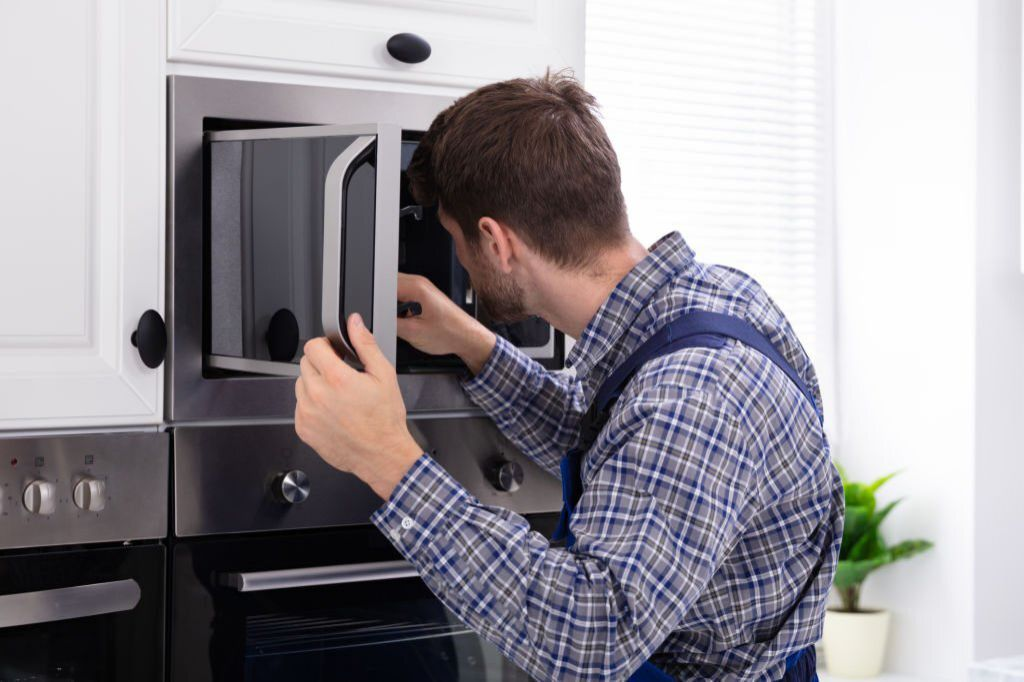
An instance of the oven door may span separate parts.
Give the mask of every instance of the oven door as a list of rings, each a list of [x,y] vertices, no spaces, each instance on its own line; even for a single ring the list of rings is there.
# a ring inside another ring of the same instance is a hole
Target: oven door
[[[155,682],[163,680],[164,608],[163,586],[165,553],[161,544],[126,547],[100,548],[69,551],[55,550],[0,554],[0,680],[33,680],[89,682]]]
[[[209,170],[209,346],[204,358],[206,369],[266,375],[297,376],[302,344],[313,337],[327,336],[342,357],[357,364],[345,331],[347,315],[359,312],[387,357],[394,363],[398,247],[401,132],[397,126],[376,124],[315,126],[215,131],[206,135]]]
[[[171,680],[183,682],[223,681],[258,682],[292,679],[310,682],[344,679],[350,681],[406,680],[457,681],[529,680],[528,676],[502,657],[498,650],[468,629],[435,598],[408,563],[402,562],[376,529],[362,527],[325,532],[240,539],[189,540],[174,549],[171,661]]]

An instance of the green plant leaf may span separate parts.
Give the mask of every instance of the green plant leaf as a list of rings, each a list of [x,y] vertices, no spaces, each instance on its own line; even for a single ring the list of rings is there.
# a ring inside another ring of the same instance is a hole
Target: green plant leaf
[[[918,539],[916,540],[908,540],[898,543],[889,549],[893,561],[901,560],[909,558],[932,548],[935,544],[930,541]]]
[[[848,558],[848,554],[861,538],[870,521],[871,516],[867,509],[863,507],[847,505],[845,511],[845,515],[843,537],[840,553],[840,559],[844,559]]]
[[[881,487],[890,480],[897,475],[901,473],[902,470],[898,470],[876,480],[869,486],[869,490],[874,493]]]
[[[840,470],[840,475],[843,479],[846,504],[844,530],[834,584],[841,595],[847,608],[855,608],[861,584],[869,574],[881,567],[898,560],[909,558],[932,547],[932,543],[925,540],[908,540],[889,547],[882,536],[880,527],[883,522],[902,500],[898,499],[887,504],[876,512],[876,491],[900,472],[894,472],[875,480],[871,485],[846,480],[844,471]]]
[[[852,560],[861,560],[868,559],[885,551],[885,545],[877,529],[888,514],[902,501],[898,499],[889,503],[879,511],[868,518],[858,540],[856,540],[845,557]]]
[[[874,494],[869,487],[861,483],[851,482],[844,488],[846,507],[862,507],[866,509],[869,515],[874,513],[876,503]]]
[[[860,585],[870,573],[891,561],[891,556],[888,553],[868,560],[856,561],[838,561],[834,581],[835,588],[842,590]]]
[[[882,555],[887,551],[884,542],[877,531],[873,529],[862,535],[859,541],[853,546],[848,554],[847,559],[853,561],[858,561],[869,560]]]

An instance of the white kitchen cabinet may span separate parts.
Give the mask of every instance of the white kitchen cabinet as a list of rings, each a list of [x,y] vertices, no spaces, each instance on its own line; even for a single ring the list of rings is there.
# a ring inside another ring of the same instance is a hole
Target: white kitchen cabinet
[[[149,308],[163,313],[163,285],[164,7],[160,0],[6,0],[0,7],[0,81],[3,85],[3,105],[0,109],[0,310],[0,430],[157,424],[162,416],[162,369],[146,368],[129,339],[141,314]]]
[[[541,73],[548,67],[571,67],[583,78],[584,0],[314,0],[169,0],[168,55],[171,61],[356,78],[469,88],[497,80]],[[417,34],[431,44],[432,55],[420,64],[406,64],[391,58],[385,47],[390,36],[406,32]]]

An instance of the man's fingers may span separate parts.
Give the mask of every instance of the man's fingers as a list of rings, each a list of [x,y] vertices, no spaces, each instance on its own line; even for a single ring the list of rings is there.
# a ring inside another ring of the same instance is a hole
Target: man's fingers
[[[436,289],[432,283],[427,279],[421,276],[402,273],[398,273],[397,298],[401,301],[422,301],[431,289]]]
[[[348,320],[348,332],[349,338],[361,362],[368,373],[374,376],[385,376],[395,370],[381,351],[372,334],[366,327],[358,313],[353,313]]]
[[[415,318],[398,318],[396,322],[396,332],[399,337],[408,340],[410,334],[412,334],[416,328],[416,323],[421,321]]]
[[[415,276],[402,273],[398,273],[397,293],[399,300],[406,300],[413,297],[413,295],[419,292]]]
[[[313,372],[322,376],[330,376],[341,373],[354,371],[336,353],[328,340],[324,337],[318,337],[307,342],[304,347],[303,359],[309,363]]]

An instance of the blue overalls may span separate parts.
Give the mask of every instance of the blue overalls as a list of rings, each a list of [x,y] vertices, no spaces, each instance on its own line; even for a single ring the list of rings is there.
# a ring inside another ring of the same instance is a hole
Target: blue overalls
[[[822,416],[809,389],[800,377],[768,339],[747,322],[737,317],[704,311],[694,311],[678,318],[661,329],[624,360],[601,386],[583,419],[580,444],[568,452],[560,462],[563,499],[563,507],[553,539],[566,541],[566,547],[571,548],[576,541],[569,529],[569,520],[582,493],[581,463],[607,421],[614,403],[639,368],[648,361],[684,348],[721,348],[731,338],[763,354],[785,373],[809,400],[820,420]],[[786,672],[781,682],[817,682],[815,649],[811,646],[787,656]],[[667,682],[674,679],[648,660],[629,678],[631,682]],[[827,553],[824,549],[816,567],[793,606],[793,611],[806,593],[824,562]],[[826,550],[832,542],[831,537],[825,544]]]

